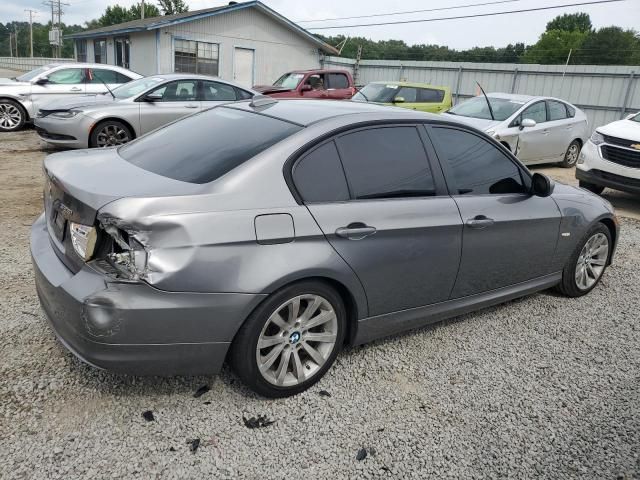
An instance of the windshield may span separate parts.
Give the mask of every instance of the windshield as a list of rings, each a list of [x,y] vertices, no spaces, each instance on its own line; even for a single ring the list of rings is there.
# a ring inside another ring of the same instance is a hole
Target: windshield
[[[369,84],[364,87],[352,97],[352,100],[359,101],[365,101],[383,103],[391,103],[395,97],[400,87],[398,85],[388,84]]]
[[[53,67],[47,66],[43,66],[28,72],[16,78],[17,81],[30,81],[41,74],[51,69]]]
[[[305,74],[299,73],[287,73],[278,79],[272,86],[280,87],[288,89],[295,89],[303,78]]]
[[[113,89],[113,95],[118,99],[128,98],[139,94],[164,81],[164,78],[152,77],[147,77],[132,81]]]
[[[479,96],[468,100],[450,109],[447,113],[468,117],[492,120],[491,113],[488,107],[487,102],[484,96]],[[492,97],[488,97],[496,120],[502,121],[507,119],[523,106],[524,102],[501,98]]]
[[[121,147],[118,151],[121,157],[132,164],[151,172],[180,181],[201,184],[210,182],[227,173],[259,153],[300,130],[302,127],[285,121],[259,114],[226,107],[218,107],[182,119],[157,130]]]

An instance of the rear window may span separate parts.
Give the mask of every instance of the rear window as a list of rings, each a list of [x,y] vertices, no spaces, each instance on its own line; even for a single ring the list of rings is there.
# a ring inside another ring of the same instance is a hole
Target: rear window
[[[130,163],[151,172],[180,181],[199,184],[208,183],[220,177],[266,149],[300,130],[300,126],[277,119],[254,113],[228,108],[215,108],[199,114],[193,115],[164,127],[119,148],[119,155]]]

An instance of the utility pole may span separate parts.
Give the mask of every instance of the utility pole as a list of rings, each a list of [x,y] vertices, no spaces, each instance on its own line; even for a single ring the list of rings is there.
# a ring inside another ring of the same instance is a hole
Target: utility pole
[[[17,28],[17,24],[14,23],[14,29],[15,47],[16,57],[18,57],[18,39]]]
[[[56,57],[61,57],[62,39],[61,16],[64,12],[62,10],[62,5],[68,6],[68,3],[64,3],[60,0],[44,0],[43,4],[51,7],[51,20],[50,43],[52,46],[52,54]],[[57,15],[57,21],[55,20]]]
[[[9,43],[10,57],[13,57],[12,38],[12,34],[9,30]]]
[[[29,13],[30,34],[30,57],[33,58],[33,22],[32,22],[34,14],[38,14],[36,10],[28,9],[24,9],[26,10],[24,11]]]
[[[144,19],[145,17],[145,1],[143,0],[141,0],[141,19]]]

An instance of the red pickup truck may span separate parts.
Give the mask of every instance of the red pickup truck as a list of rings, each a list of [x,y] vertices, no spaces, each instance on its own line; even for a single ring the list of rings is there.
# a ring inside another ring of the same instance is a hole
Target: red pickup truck
[[[283,75],[272,85],[262,85],[254,86],[253,89],[263,94],[278,98],[306,98],[329,99],[350,99],[356,92],[353,79],[350,73],[345,70],[330,70],[313,70],[295,71],[289,72]]]

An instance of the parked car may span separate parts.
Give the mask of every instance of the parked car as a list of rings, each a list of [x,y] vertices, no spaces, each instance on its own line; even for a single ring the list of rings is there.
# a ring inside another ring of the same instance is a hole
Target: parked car
[[[353,79],[350,73],[346,70],[323,69],[319,70],[306,70],[289,72],[283,75],[272,85],[260,85],[252,87],[256,91],[275,98],[302,98],[329,99],[350,99],[356,91]]]
[[[580,186],[597,194],[601,194],[605,187],[635,193],[640,193],[640,112],[628,116],[622,120],[616,121],[596,129],[583,149],[577,164],[576,175]]]
[[[546,163],[558,163],[564,167],[571,167],[576,164],[582,147],[589,136],[588,120],[585,114],[575,106],[557,98],[500,93],[488,93],[490,108],[484,95],[480,95],[455,106],[442,115],[449,119],[456,119],[484,131],[497,140],[511,152],[514,152],[521,162],[527,165]]]
[[[141,75],[120,67],[102,64],[82,63],[63,63],[46,65],[11,79],[5,78],[0,79],[0,132],[16,131],[22,128],[26,122],[31,121],[40,107],[44,104],[55,100],[68,99],[81,95],[102,93],[135,79],[141,78]]]
[[[399,107],[434,113],[439,113],[452,107],[452,102],[450,87],[437,86],[421,83],[397,82],[371,82],[358,91],[352,98],[353,101],[359,101],[379,103],[391,105],[395,105]]]
[[[129,83],[103,95],[80,97],[74,101],[60,101],[48,104],[40,109],[35,120],[36,129],[41,139],[51,144],[72,148],[109,147],[124,144],[143,134],[180,118],[223,103],[251,98],[255,93],[236,84],[216,78],[191,74],[166,74],[142,78]]]
[[[279,397],[299,393],[320,379],[345,343],[355,345],[555,286],[572,298],[592,291],[611,262],[618,236],[617,220],[610,203],[582,189],[555,183],[540,173],[531,174],[514,156],[477,129],[427,113],[356,102],[260,99],[219,106],[183,119],[116,149],[66,151],[45,158],[44,212],[31,229],[31,248],[38,294],[45,312],[62,343],[83,360],[98,367],[138,374],[212,374],[228,359],[241,379],[262,396]]]

